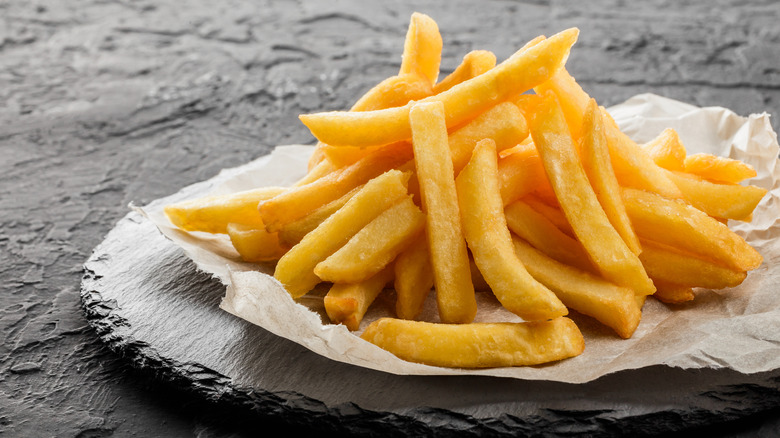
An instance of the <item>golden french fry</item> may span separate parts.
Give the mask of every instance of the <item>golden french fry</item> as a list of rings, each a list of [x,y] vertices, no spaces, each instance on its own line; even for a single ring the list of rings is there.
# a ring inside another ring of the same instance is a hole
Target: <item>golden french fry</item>
[[[337,168],[333,161],[325,157],[318,160],[314,166],[310,168],[306,175],[295,183],[294,182],[293,187],[296,187],[308,184],[333,171]],[[312,156],[313,159],[319,151],[324,153],[324,149],[319,147],[321,144],[315,147],[315,152]]]
[[[576,238],[571,226],[562,210],[560,209],[560,205],[553,206],[538,197],[531,195],[523,197],[523,202],[527,203],[531,208],[540,213],[560,230],[571,237]]]
[[[650,156],[656,164],[665,169],[675,171],[683,171],[687,153],[686,149],[681,142],[678,134],[676,130],[672,128],[667,128],[658,135],[657,137],[641,146]]]
[[[682,201],[665,198],[657,194],[629,188],[623,188],[622,192],[624,203],[637,235],[642,238],[670,246],[689,253],[696,254],[736,270],[747,271],[757,268],[763,261],[762,256],[743,239],[724,224]]]
[[[768,190],[754,186],[746,186],[730,183],[719,183],[711,182],[696,175],[679,172],[667,171],[668,176],[678,187],[683,195],[683,199],[694,207],[718,219],[748,220],[752,217],[752,213]]]
[[[581,332],[570,318],[561,317],[548,321],[509,323],[440,324],[391,318],[381,318],[370,324],[361,335],[362,339],[372,343],[404,360],[435,366],[466,368],[480,368],[537,365],[576,356],[584,351],[585,345]]]
[[[551,187],[535,145],[531,143],[524,145],[518,146],[509,154],[503,156],[499,159],[498,166],[501,196],[505,206],[532,193],[542,194],[553,193]]]
[[[595,269],[581,244],[556,226],[547,216],[536,210],[523,200],[518,200],[506,207],[504,211],[509,230],[548,256],[558,261],[585,271],[593,272]]]
[[[404,319],[416,319],[421,312],[424,302],[434,285],[434,280],[427,239],[417,239],[406,249],[399,254],[394,263],[394,287],[396,291],[396,317]]]
[[[314,273],[324,281],[336,283],[358,283],[374,275],[384,268],[422,232],[425,224],[425,216],[419,208],[414,203],[410,195],[403,199],[380,214],[357,233],[343,246],[323,261],[316,265]]]
[[[407,183],[409,175],[397,170],[390,170],[377,177],[372,179],[341,208],[308,234],[279,259],[274,272],[274,276],[294,298],[298,298],[308,292],[321,281],[314,272],[315,266],[345,244],[355,234],[373,219],[407,194]]]
[[[695,296],[692,288],[688,286],[682,286],[672,283],[665,282],[658,280],[660,281],[655,281],[657,289],[653,296],[663,303],[672,304],[679,304],[694,300]]]
[[[163,210],[172,224],[185,231],[197,231],[221,234],[227,233],[227,223],[238,223],[258,227],[263,227],[263,221],[257,210],[258,204],[263,201],[283,193],[286,189],[281,187],[265,187],[224,195],[208,196],[167,205]]]
[[[389,77],[373,87],[360,98],[350,109],[350,111],[357,112],[377,110],[389,108],[398,107],[405,105],[410,101],[420,100],[433,94],[432,86],[428,78],[415,73],[409,73]]]
[[[641,251],[641,245],[632,227],[623,204],[619,185],[612,166],[601,113],[595,99],[590,99],[583,118],[583,125],[581,131],[581,142],[580,153],[584,170],[600,204],[607,216],[610,222],[632,252],[638,255]]]
[[[364,185],[356,187],[339,198],[328,203],[314,210],[305,216],[290,223],[283,224],[277,233],[280,242],[289,247],[293,246],[302,240],[304,236],[313,230],[318,226],[326,219],[346,204],[346,202],[360,190]]]
[[[433,94],[438,94],[451,88],[456,85],[478,76],[496,66],[496,56],[492,52],[485,50],[475,50],[466,54],[463,58],[462,62],[456,67],[454,71],[433,86]]]
[[[488,71],[439,94],[431,96],[418,102],[439,102],[443,103],[447,127],[457,126],[473,118],[498,103],[520,94],[543,82],[558,70],[565,62],[571,47],[576,41],[579,32],[575,27],[561,32],[530,47],[521,49],[505,61]],[[369,146],[393,143],[411,138],[410,110],[415,103],[410,103],[402,107],[364,112],[348,112],[340,111],[299,115],[300,119],[318,140],[336,146]]]
[[[415,11],[411,17],[405,40],[401,66],[398,75],[410,74],[414,73],[425,78],[430,86],[436,83],[440,69],[441,55],[443,42],[437,24],[431,17]]]
[[[684,253],[678,250],[644,240],[643,245],[644,249],[640,257],[646,270],[656,286],[659,282],[676,284],[681,287],[699,287],[711,289],[720,289],[738,286],[746,277],[746,272],[731,269],[693,255]]]
[[[639,293],[652,294],[655,289],[636,254],[632,252],[610,222],[588,181],[555,94],[548,91],[529,122],[532,137],[541,157],[543,165],[562,209],[576,236],[586,250],[595,266],[605,278],[619,285],[632,288]]]
[[[351,331],[358,330],[361,322],[371,304],[393,278],[393,267],[387,267],[370,277],[357,283],[343,283],[333,284],[324,298],[324,306],[331,323],[336,324],[343,324]]]
[[[688,173],[694,174],[711,181],[723,183],[731,183],[736,184],[745,180],[756,176],[757,174],[754,168],[748,164],[741,161],[709,154],[700,153],[687,156],[684,161],[684,171]]]
[[[567,307],[594,318],[612,329],[623,338],[631,337],[639,324],[641,317],[641,302],[636,299],[635,293],[632,289],[615,285],[591,273],[557,261],[547,256],[516,236],[513,240],[516,253],[533,277],[551,289]]]
[[[410,112],[410,118],[413,137],[414,161],[420,188],[423,210],[426,215],[426,231],[434,274],[437,302],[441,321],[447,323],[462,323],[471,322],[475,316],[477,307],[469,269],[469,257],[461,226],[452,164],[447,138],[444,114],[444,105],[440,102],[427,102],[415,105]]]
[[[251,262],[258,262],[276,260],[280,258],[289,248],[281,244],[276,233],[269,233],[264,226],[257,228],[251,225],[240,224],[236,223],[229,223],[227,226],[227,233],[230,238],[232,244],[244,261]]]
[[[558,71],[548,80],[534,87],[534,90],[537,95],[543,95],[549,91],[553,91],[556,95],[573,138],[578,139],[580,130],[583,125],[583,115],[591,97],[584,91],[565,67]],[[533,106],[534,100],[532,99],[527,101]]]
[[[488,138],[479,142],[475,148],[471,159],[456,179],[456,185],[463,232],[476,264],[490,288],[503,307],[526,320],[544,320],[566,315],[568,311],[555,294],[531,276],[515,253],[509,230],[505,219],[503,205],[499,191],[497,171],[497,155],[494,142]]]
[[[340,197],[369,180],[411,159],[411,151],[401,150],[391,145],[380,149],[351,165],[335,170],[308,184],[291,188],[276,196],[261,203],[258,208],[263,222],[269,231],[278,231],[285,224],[301,218],[317,208]]]

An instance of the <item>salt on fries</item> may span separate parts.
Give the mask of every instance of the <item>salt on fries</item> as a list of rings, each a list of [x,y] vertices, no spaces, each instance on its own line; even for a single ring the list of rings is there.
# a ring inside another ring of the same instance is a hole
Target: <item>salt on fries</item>
[[[364,324],[361,337],[405,360],[436,366],[469,368],[538,365],[580,355],[585,341],[570,312],[595,319],[622,338],[630,338],[638,327],[647,295],[671,304],[694,300],[696,288],[721,289],[737,286],[762,263],[762,256],[726,225],[726,220],[748,221],[767,190],[744,184],[756,172],[746,163],[707,154],[688,155],[677,133],[669,127],[647,144],[635,143],[576,81],[564,66],[579,33],[576,28],[534,39],[500,64],[489,50],[468,52],[454,71],[440,79],[442,40],[434,20],[417,12],[411,17],[398,73],[372,87],[348,110],[300,115],[301,120],[318,140],[305,177],[289,187],[267,187],[229,195],[201,198],[165,207],[170,221],[184,231],[227,234],[241,258],[249,262],[275,262],[274,276],[296,300],[321,283],[331,284],[323,303],[330,321],[357,332],[369,307],[385,289],[395,288],[395,316]],[[500,304],[524,322],[477,323],[477,294],[492,293]],[[438,321],[419,321],[424,302],[433,290],[436,299]]]

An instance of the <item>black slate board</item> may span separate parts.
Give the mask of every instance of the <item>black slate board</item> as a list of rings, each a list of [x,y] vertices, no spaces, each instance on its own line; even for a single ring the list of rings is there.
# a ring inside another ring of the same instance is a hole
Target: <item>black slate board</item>
[[[617,373],[583,385],[486,377],[424,376],[397,376],[332,361],[218,309],[225,287],[207,274],[200,272],[178,247],[162,236],[153,224],[133,211],[121,220],[86,262],[81,294],[82,304],[90,324],[109,347],[124,356],[131,364],[194,392],[195,396],[226,405],[236,405],[299,428],[356,436],[370,432],[391,436],[507,436],[530,435],[647,436],[684,431],[743,418],[780,406],[780,370],[749,376],[728,370],[687,370],[659,367]]]

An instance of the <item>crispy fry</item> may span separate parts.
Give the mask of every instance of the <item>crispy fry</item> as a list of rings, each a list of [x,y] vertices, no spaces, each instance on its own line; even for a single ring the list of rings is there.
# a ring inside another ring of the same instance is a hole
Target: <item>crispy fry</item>
[[[405,360],[434,366],[472,368],[477,368],[534,365],[551,362],[579,355],[584,351],[585,345],[580,331],[571,319],[563,317],[547,321],[512,323],[439,324],[390,318],[381,318],[369,325],[360,337]]]
[[[373,87],[360,98],[350,109],[350,111],[357,112],[377,110],[396,107],[400,107],[407,104],[410,101],[420,100],[433,94],[432,86],[428,78],[415,73],[408,73],[389,77]]]
[[[358,330],[361,322],[371,304],[393,278],[393,267],[389,266],[370,277],[357,283],[341,283],[333,284],[324,298],[324,308],[332,324],[344,324],[351,331]]]
[[[754,186],[746,186],[730,183],[719,183],[711,182],[696,175],[679,172],[667,171],[669,178],[676,184],[683,194],[683,199],[696,208],[716,218],[749,221],[753,211],[761,200],[766,194],[768,190]]]
[[[438,78],[441,59],[441,54],[443,42],[437,24],[431,17],[415,11],[411,17],[405,40],[401,66],[399,71],[399,75],[409,74],[413,73],[425,78],[431,87]]]
[[[669,304],[680,304],[694,300],[695,296],[692,287],[679,285],[658,280],[659,281],[655,281],[657,289],[653,296],[662,302]]]
[[[675,171],[683,171],[687,153],[685,148],[681,142],[678,134],[676,130],[672,128],[668,128],[663,131],[657,137],[641,146],[650,156],[656,164],[665,169]]]
[[[554,195],[537,150],[534,143],[518,146],[509,154],[502,156],[498,162],[498,167],[501,197],[505,206],[526,196],[531,193],[543,194],[552,193],[553,198]]]
[[[323,280],[335,283],[358,283],[374,275],[386,266],[422,232],[425,222],[425,216],[419,208],[414,203],[410,195],[403,199],[376,217],[357,233],[342,247],[316,266],[314,270],[315,274]]]
[[[561,32],[531,47],[521,49],[508,59],[485,73],[462,83],[448,90],[420,101],[425,102],[437,101],[443,103],[447,127],[457,126],[473,118],[498,103],[520,94],[545,81],[565,63],[570,49],[577,39],[578,30],[573,28]],[[317,139],[328,144],[339,146],[367,146],[387,144],[408,139],[412,136],[409,120],[409,112],[413,104],[402,107],[366,112],[326,112],[298,116]]]
[[[684,161],[684,172],[691,173],[697,175],[705,179],[716,182],[737,184],[747,179],[755,177],[757,174],[754,168],[748,164],[738,160],[706,154],[700,153],[687,156]]]
[[[394,287],[396,291],[396,314],[398,318],[407,319],[416,319],[420,313],[425,300],[434,285],[434,280],[427,240],[423,239],[417,239],[406,249],[399,254],[394,263]]]
[[[396,170],[391,170],[371,180],[340,209],[329,217],[280,258],[275,269],[274,276],[294,298],[298,298],[308,292],[321,281],[314,272],[314,267],[346,243],[351,237],[382,212],[406,195],[409,175]]]
[[[568,311],[555,294],[531,276],[515,253],[510,234],[503,211],[503,204],[499,192],[497,170],[497,154],[494,141],[486,138],[477,144],[471,159],[456,180],[456,185],[462,225],[466,240],[479,270],[502,306],[526,320],[546,320],[566,315]]]
[[[468,252],[461,228],[457,197],[444,117],[444,105],[440,102],[428,102],[415,105],[410,113],[416,171],[420,187],[423,209],[426,214],[426,231],[434,274],[437,301],[441,320],[446,323],[464,323],[472,321],[476,313],[476,301],[468,267]]]
[[[270,233],[263,227],[256,228],[251,225],[234,223],[227,224],[227,233],[230,238],[232,244],[244,261],[251,262],[258,262],[276,260],[280,258],[289,248],[280,243],[276,233]]]
[[[691,254],[687,254],[679,250],[649,241],[643,241],[644,250],[640,257],[650,277],[656,285],[660,282],[669,284],[673,283],[681,287],[699,287],[711,289],[720,289],[738,286],[746,277],[746,272],[728,268]]]
[[[438,94],[451,88],[456,85],[478,76],[496,66],[496,56],[492,52],[485,50],[475,50],[468,53],[464,56],[462,61],[455,70],[433,86],[433,94]]]
[[[289,223],[283,224],[281,229],[277,232],[280,242],[290,247],[296,244],[302,240],[304,236],[313,230],[326,219],[338,210],[353,196],[363,187],[363,185],[356,187],[339,198],[324,205],[316,209],[305,216],[299,219]]]

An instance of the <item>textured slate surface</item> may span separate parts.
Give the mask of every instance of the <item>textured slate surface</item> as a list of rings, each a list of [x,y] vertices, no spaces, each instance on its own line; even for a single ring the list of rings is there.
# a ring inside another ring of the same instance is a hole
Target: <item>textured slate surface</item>
[[[605,106],[641,92],[651,92],[700,105],[723,105],[743,114],[768,111],[777,130],[780,111],[780,9],[774,1],[754,2],[718,1],[678,7],[677,2],[653,1],[625,3],[600,0],[582,5],[571,2],[431,2],[420,8],[409,2],[298,2],[145,0],[111,2],[87,0],[53,2],[9,0],[0,3],[0,230],[0,431],[9,436],[242,436],[265,430],[284,417],[296,424],[308,422],[292,407],[307,406],[313,420],[334,411],[358,424],[383,415],[354,415],[372,407],[339,404],[338,409],[289,393],[269,395],[270,405],[245,397],[241,407],[229,406],[219,395],[227,383],[196,366],[173,368],[160,357],[104,342],[83,315],[79,293],[83,263],[126,212],[129,201],[142,204],[268,152],[274,144],[312,141],[296,117],[300,112],[344,108],[372,84],[396,72],[407,20],[413,9],[428,13],[439,22],[445,42],[444,69],[452,69],[468,49],[492,49],[501,60],[533,36],[577,25],[583,32],[568,65],[572,74]],[[727,386],[736,377],[695,374],[696,383],[714,379],[731,389],[713,392],[717,406],[729,406],[712,419],[711,435],[780,435],[780,413],[768,403],[777,399],[777,380],[765,375],[738,386]],[[614,431],[598,403],[571,421],[571,432],[588,424]],[[658,424],[696,424],[708,410],[673,409],[657,420]],[[601,389],[568,388],[576,398],[601,399]],[[185,278],[209,291],[212,286],[200,274],[184,271]],[[559,414],[554,407],[541,417],[515,421],[542,424]],[[677,381],[684,389],[688,377],[672,371],[656,379]],[[632,376],[620,375],[610,384],[632,386]],[[624,395],[607,392],[606,399],[617,403]],[[436,418],[437,410],[420,415]]]

